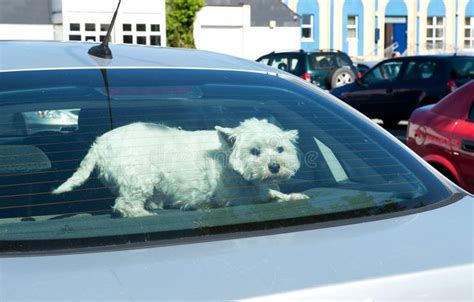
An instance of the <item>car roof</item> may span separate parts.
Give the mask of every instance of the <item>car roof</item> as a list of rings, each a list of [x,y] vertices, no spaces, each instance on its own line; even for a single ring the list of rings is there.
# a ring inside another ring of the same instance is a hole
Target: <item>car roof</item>
[[[122,67],[129,68],[133,67],[146,68],[176,68],[233,70],[259,72],[277,72],[274,68],[260,63],[223,54],[192,49],[157,47],[130,45],[109,44],[113,54],[113,59],[101,59],[88,54],[87,50],[98,43],[76,42],[34,41],[0,41],[0,72],[26,70],[97,68],[118,68]]]
[[[456,58],[474,58],[473,56],[467,55],[447,54],[435,54],[431,55],[420,55],[406,56],[391,58],[385,60],[385,61],[392,60],[431,60],[435,59],[436,60],[444,60]]]
[[[474,92],[474,80],[471,81],[463,85],[459,88],[446,96],[441,100],[431,109],[432,111],[442,115],[446,115],[458,119],[467,119],[468,113],[472,103],[472,96]]]

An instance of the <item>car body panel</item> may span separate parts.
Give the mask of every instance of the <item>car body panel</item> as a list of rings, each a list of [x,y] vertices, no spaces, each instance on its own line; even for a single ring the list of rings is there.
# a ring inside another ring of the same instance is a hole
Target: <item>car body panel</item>
[[[410,118],[407,130],[407,145],[426,160],[437,167],[441,167],[448,170],[453,177],[455,181],[468,191],[474,192],[474,150],[469,149],[469,144],[474,141],[474,122],[468,120],[468,113],[473,104],[472,92],[474,91],[474,81],[472,81],[446,97],[434,106],[420,108],[415,111]]]
[[[199,236],[168,241],[150,241],[85,249],[58,250],[41,254],[0,254],[0,301],[23,301],[47,300],[78,301],[197,300],[279,299],[283,300],[341,298],[368,300],[446,299],[451,300],[472,300],[473,266],[473,228],[474,198],[440,177],[439,184],[452,194],[450,199],[409,211],[402,209],[387,216],[375,215],[355,220],[348,219],[288,227],[281,225],[272,229],[212,235],[203,233]],[[277,75],[323,95],[321,90],[284,72],[279,74],[273,68],[222,55],[184,50],[163,50],[174,58],[168,62],[163,62],[162,49],[157,48],[114,46],[112,50],[118,61],[96,61],[85,53],[91,44],[77,44],[79,51],[72,47],[75,43],[54,43],[46,45],[38,44],[47,53],[48,47],[59,47],[58,52],[65,52],[63,60],[52,62],[54,51],[29,67],[23,62],[2,66],[2,71],[48,69],[89,68],[98,69],[107,68],[132,67],[139,63],[132,57],[139,55],[144,58],[142,68],[169,68],[174,63],[180,69],[179,56],[190,57],[186,68],[207,68],[240,70]],[[342,104],[348,111],[366,121],[366,126],[384,135],[387,141],[394,141],[415,162],[422,162],[395,138],[347,105]],[[61,233],[67,236],[71,228],[66,224]],[[417,168],[424,169],[429,165],[423,162]],[[18,52],[28,56],[27,50],[23,49]],[[330,96],[331,101],[342,103]]]
[[[87,54],[89,48],[97,44],[93,43],[61,42],[34,42],[2,41],[0,44],[2,57],[9,60],[0,60],[0,71],[36,70],[74,68],[108,68],[129,67],[178,68],[192,68],[242,70],[250,70],[254,72],[276,72],[273,68],[251,61],[217,53],[187,49],[139,46],[131,48],[126,45],[111,45],[114,58],[111,60],[98,58]],[[32,48],[35,52],[31,53]]]
[[[27,301],[63,299],[72,300],[98,299],[131,301],[150,298],[165,299],[233,300],[267,296],[293,299],[297,298],[350,297],[354,299],[445,299],[454,300],[472,296],[472,292],[466,291],[466,285],[474,282],[472,261],[473,249],[472,241],[473,233],[472,222],[474,211],[473,197],[466,197],[454,204],[418,214],[359,224],[275,235],[143,249],[56,256],[0,258],[0,300],[9,301],[18,299]],[[359,280],[368,291],[359,290],[352,296],[352,288]],[[389,280],[396,280],[396,285],[375,289],[378,284],[390,285]],[[431,287],[427,288],[428,280],[438,280],[436,289]],[[404,291],[394,290],[402,286]],[[29,290],[23,290],[26,283]]]

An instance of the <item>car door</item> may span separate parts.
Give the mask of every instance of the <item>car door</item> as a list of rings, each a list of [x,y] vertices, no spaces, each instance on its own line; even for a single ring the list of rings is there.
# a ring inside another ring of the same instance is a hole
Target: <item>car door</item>
[[[362,89],[355,95],[351,99],[355,108],[370,117],[381,117],[398,110],[396,104],[396,99],[394,95],[394,90],[397,83],[402,66],[403,61],[399,60],[390,60],[379,64],[364,75],[361,82]]]
[[[465,185],[463,186],[471,192],[474,192],[474,120],[474,99],[472,99],[469,107],[464,118],[459,120],[454,129],[451,140],[453,147],[453,157],[456,166],[460,169],[462,181]]]

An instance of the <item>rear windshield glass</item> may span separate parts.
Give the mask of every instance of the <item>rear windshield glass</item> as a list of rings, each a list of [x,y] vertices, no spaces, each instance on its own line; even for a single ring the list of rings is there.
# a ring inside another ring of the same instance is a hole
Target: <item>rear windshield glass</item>
[[[451,76],[455,79],[474,79],[474,58],[456,58],[452,60],[452,65]]]
[[[309,58],[310,69],[313,70],[323,69],[328,68],[351,67],[352,63],[349,59],[339,54],[325,53],[316,53],[310,55]]]
[[[7,251],[81,247],[201,236],[217,233],[231,233],[329,221],[344,221],[348,219],[411,210],[448,198],[452,194],[440,181],[382,132],[339,104],[334,98],[300,83],[274,76],[244,72],[190,70],[110,69],[106,71],[94,70],[12,72],[1,73],[0,102],[2,119],[0,133],[0,250]]]

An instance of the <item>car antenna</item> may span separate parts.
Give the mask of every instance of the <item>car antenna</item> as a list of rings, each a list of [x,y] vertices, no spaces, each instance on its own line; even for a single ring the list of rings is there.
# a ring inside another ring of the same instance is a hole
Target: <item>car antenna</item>
[[[115,21],[121,2],[121,0],[119,0],[119,2],[115,11],[107,32],[105,37],[100,45],[98,45],[94,46],[89,49],[88,54],[101,58],[107,59],[111,59],[113,58],[112,53],[108,45],[109,40]]]

